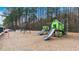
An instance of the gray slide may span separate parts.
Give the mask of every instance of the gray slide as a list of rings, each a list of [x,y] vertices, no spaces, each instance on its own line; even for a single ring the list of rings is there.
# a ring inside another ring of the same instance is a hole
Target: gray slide
[[[48,34],[48,35],[44,37],[44,40],[48,40],[52,35],[54,33],[55,29],[51,29]]]
[[[38,34],[43,35],[45,31],[45,30],[44,29]]]

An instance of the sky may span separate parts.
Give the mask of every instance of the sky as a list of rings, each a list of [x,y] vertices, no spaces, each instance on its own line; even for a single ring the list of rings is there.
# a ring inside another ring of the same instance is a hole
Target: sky
[[[0,14],[4,14],[2,13],[4,12],[6,8],[4,7],[0,7]],[[3,24],[3,21],[5,17],[0,16],[0,24]]]

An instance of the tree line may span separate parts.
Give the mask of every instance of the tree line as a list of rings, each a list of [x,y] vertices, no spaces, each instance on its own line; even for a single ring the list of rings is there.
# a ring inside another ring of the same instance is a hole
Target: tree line
[[[58,20],[64,23],[65,25],[65,30],[68,31],[79,31],[78,25],[79,21],[79,8],[77,7],[10,7],[6,8],[6,11],[4,13],[5,17],[6,17],[3,22],[3,24],[5,28],[9,28],[14,30],[18,29],[33,30],[41,30],[42,26],[46,25],[50,26],[51,25],[51,21],[52,21],[54,16],[56,16]]]

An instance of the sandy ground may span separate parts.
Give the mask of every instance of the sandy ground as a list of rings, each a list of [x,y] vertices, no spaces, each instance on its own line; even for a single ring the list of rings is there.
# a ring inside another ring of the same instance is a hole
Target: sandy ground
[[[79,33],[69,33],[65,36],[60,38],[54,37],[50,38],[52,39],[48,41],[44,41],[43,39],[44,35],[40,36],[39,34],[38,36],[38,31],[31,31],[31,33],[29,32],[24,32],[26,33],[22,32],[9,32],[9,35],[3,36],[0,40],[0,50],[3,51],[74,51],[72,50],[76,51],[79,50]]]

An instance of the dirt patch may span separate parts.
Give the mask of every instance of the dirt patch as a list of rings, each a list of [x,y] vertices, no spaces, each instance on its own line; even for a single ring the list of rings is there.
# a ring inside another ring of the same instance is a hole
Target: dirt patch
[[[75,51],[79,50],[79,33],[69,33],[66,35],[60,38],[56,37],[52,37],[50,40],[46,41],[45,42],[43,38],[45,35],[40,36],[38,33],[40,32],[38,31],[32,31],[30,32],[28,31],[24,33],[19,31],[20,32],[9,32],[9,36],[8,39],[6,39],[0,40],[1,44],[2,42],[2,48],[1,46],[0,50],[4,51],[2,50],[7,51],[7,50],[10,51],[71,51],[75,50]]]

